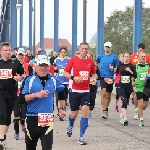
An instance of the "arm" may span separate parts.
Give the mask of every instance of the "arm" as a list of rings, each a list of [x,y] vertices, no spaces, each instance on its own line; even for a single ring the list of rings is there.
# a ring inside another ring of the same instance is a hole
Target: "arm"
[[[136,79],[137,77],[136,66],[133,66],[131,72],[132,70],[132,77]]]
[[[100,71],[97,65],[96,69],[97,67],[96,72],[97,76],[97,80],[100,80],[101,76],[100,75]]]

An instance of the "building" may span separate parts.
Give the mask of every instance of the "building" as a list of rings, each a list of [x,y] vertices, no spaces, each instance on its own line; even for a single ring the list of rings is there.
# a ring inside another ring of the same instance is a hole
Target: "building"
[[[51,55],[51,54],[54,49],[54,39],[52,38],[44,38],[44,49],[47,53],[47,55]],[[68,51],[72,49],[72,46],[67,39],[63,39],[59,38],[59,47],[64,47],[62,46],[67,47]],[[40,49],[40,41],[36,46],[36,51],[39,47]],[[56,51],[58,51],[57,49]]]

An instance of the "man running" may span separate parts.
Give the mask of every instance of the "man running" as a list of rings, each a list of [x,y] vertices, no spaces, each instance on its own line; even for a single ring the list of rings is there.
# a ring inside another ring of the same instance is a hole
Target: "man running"
[[[149,68],[149,64],[146,64],[146,54],[142,52],[141,52],[138,57],[139,62],[140,63],[136,64],[136,72],[137,76],[135,80],[135,89],[136,95],[138,102],[138,116],[140,120],[139,125],[140,126],[144,126],[143,111],[144,110],[146,109],[148,105],[149,97],[145,94],[143,93],[145,81],[148,73]]]
[[[64,76],[69,79],[71,79],[69,86],[70,86],[69,101],[70,103],[71,113],[69,116],[69,125],[67,129],[67,136],[70,137],[72,136],[72,131],[74,124],[74,122],[78,114],[79,106],[81,106],[81,109],[82,117],[80,121],[80,131],[79,144],[84,145],[88,144],[87,143],[84,138],[84,135],[88,125],[88,120],[90,101],[90,90],[89,86],[90,78],[90,74],[92,74],[92,77],[95,82],[96,82],[96,76],[97,78],[96,71],[94,61],[90,58],[87,57],[87,55],[89,51],[89,47],[88,43],[85,42],[80,44],[79,51],[80,54],[77,56],[72,57],[66,66],[65,70],[64,71]],[[72,88],[71,86],[72,84]]]
[[[103,111],[102,118],[107,119],[108,117],[108,109],[111,98],[111,94],[113,89],[113,80],[115,69],[119,63],[118,58],[113,52],[112,54],[112,46],[111,42],[106,42],[104,45],[104,52],[105,50],[104,54],[102,54],[98,55],[97,59],[96,60],[97,63],[100,63],[100,73],[101,77],[100,82],[102,92],[101,97],[101,103]]]

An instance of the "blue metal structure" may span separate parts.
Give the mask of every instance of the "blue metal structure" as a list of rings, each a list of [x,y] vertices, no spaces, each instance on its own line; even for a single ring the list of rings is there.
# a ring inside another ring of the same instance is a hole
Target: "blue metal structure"
[[[20,0],[20,2],[22,5],[22,9],[20,9],[20,26],[19,39],[19,47],[20,47],[24,46],[22,45],[23,37],[23,0]]]
[[[58,52],[59,46],[58,32],[59,28],[58,29],[59,23],[59,0],[54,0],[54,50]]]
[[[40,0],[40,48],[43,49],[44,49],[44,0]]]
[[[11,0],[10,3],[10,41],[11,47],[13,50],[16,46],[17,48],[17,11],[16,6],[17,0]]]
[[[75,54],[76,49],[77,51],[77,12],[78,4],[78,0],[72,0],[72,56],[76,55]]]
[[[17,0],[2,0],[1,10],[0,19],[0,41],[2,42],[6,41],[11,43],[11,46],[13,50],[17,45],[17,13],[16,6]],[[134,15],[133,22],[133,52],[137,52],[137,47],[140,42],[142,42],[142,0],[134,0],[134,12],[133,17]],[[97,36],[97,54],[99,54],[103,52],[104,37],[104,0],[98,0],[98,26],[97,31],[98,29]],[[77,6],[78,0],[72,0],[72,53],[74,56],[74,53],[77,48]],[[58,31],[59,29],[59,0],[54,0],[54,50],[58,51],[59,45]],[[44,0],[40,0],[40,9],[41,13],[40,18],[40,47],[44,49]],[[29,48],[32,49],[32,13],[33,11],[32,0],[29,0]],[[20,13],[20,38],[19,45],[21,48],[22,44],[22,40],[23,22],[23,11],[21,8]],[[23,0],[20,0],[20,3],[23,3]]]
[[[142,4],[142,0],[134,0],[134,13],[133,17],[134,15],[133,20],[133,52],[137,52],[137,48],[138,44],[142,42],[142,6],[143,8]]]
[[[32,20],[32,13],[34,10],[33,9],[33,5],[32,0],[29,0],[29,48],[32,49],[32,32],[33,34],[32,29],[33,28],[32,25],[33,25]]]

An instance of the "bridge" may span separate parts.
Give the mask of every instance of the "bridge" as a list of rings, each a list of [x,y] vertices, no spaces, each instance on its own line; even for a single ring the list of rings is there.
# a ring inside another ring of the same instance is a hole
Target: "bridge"
[[[19,32],[20,30],[19,37],[19,47],[22,47],[23,31],[23,15],[24,17],[23,10],[23,5],[24,1],[28,1],[29,3],[29,16],[28,20],[29,26],[29,34],[30,32],[28,39],[29,40],[28,47],[33,50],[33,51],[35,55],[35,27],[34,29],[36,14],[35,16],[36,8],[36,0],[2,0],[1,8],[0,21],[0,41],[3,42],[10,42],[11,44],[12,49],[13,49],[18,46],[17,45],[17,9],[20,9],[20,27]],[[134,4],[133,25],[133,52],[137,52],[137,46],[141,41],[142,43],[142,0],[134,0]],[[98,0],[98,4],[97,9],[98,10],[97,19],[98,24],[97,27],[97,54],[98,54],[102,53],[103,49],[104,37],[104,4],[105,4],[104,0]],[[72,53],[74,56],[74,53],[77,48],[77,24],[78,4],[78,0],[72,0],[72,34],[72,47]],[[54,50],[58,50],[59,40],[58,42],[59,24],[59,6],[59,0],[54,0]],[[46,20],[44,17],[44,0],[40,0],[40,46],[43,50],[44,46],[44,20]],[[83,41],[86,41],[86,17],[86,7],[86,3],[88,3],[88,0],[83,0],[83,33],[85,36],[83,36]]]

